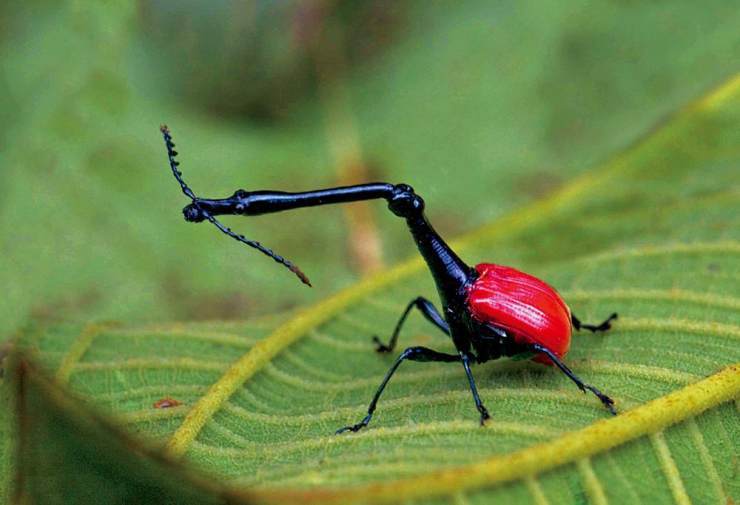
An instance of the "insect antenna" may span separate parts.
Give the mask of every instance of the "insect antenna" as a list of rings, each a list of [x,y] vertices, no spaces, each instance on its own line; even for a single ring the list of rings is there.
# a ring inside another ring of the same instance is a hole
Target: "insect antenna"
[[[178,169],[179,163],[176,159],[178,152],[174,150],[175,144],[173,143],[169,128],[165,125],[161,125],[160,130],[164,138],[168,154],[168,158],[173,175],[180,185],[184,194],[190,198],[195,206],[202,212],[203,211],[198,204],[197,198],[193,192],[183,180],[181,171]]]
[[[292,262],[277,254],[270,249],[264,246],[259,242],[248,239],[244,235],[237,234],[217,220],[215,217],[206,212],[205,215],[206,219],[216,226],[220,231],[236,240],[254,248],[273,259],[287,268],[292,272],[305,284],[311,287],[310,279]]]
[[[163,136],[167,149],[169,162],[173,175],[180,185],[184,194],[192,200],[192,204],[204,218],[210,222],[223,233],[238,241],[256,249],[287,268],[297,276],[302,282],[310,287],[312,286],[308,278],[295,264],[264,246],[258,242],[248,239],[244,236],[236,233],[224,225],[208,212],[199,205],[198,200],[194,193],[189,187],[182,177],[182,172],[178,169],[179,163],[176,159],[177,152],[168,127],[165,125],[161,125],[160,130]]]

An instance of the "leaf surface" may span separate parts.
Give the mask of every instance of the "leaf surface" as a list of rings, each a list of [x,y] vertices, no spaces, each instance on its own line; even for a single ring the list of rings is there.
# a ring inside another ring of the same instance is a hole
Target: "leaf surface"
[[[14,392],[18,438],[17,461],[17,482],[12,497],[13,503],[65,504],[70,503],[124,503],[153,504],[166,503],[215,505],[235,502],[236,498],[223,489],[194,476],[179,465],[135,441],[107,421],[81,407],[54,383],[46,379],[43,373],[21,357],[16,357],[9,374]]]
[[[517,266],[556,285],[581,320],[596,321],[616,310],[621,315],[613,330],[603,335],[576,334],[567,361],[576,373],[612,396],[623,414],[611,419],[595,398],[582,394],[556,370],[529,362],[497,361],[473,368],[481,394],[494,418],[481,430],[461,366],[453,364],[405,363],[389,385],[369,428],[357,434],[334,436],[335,428],[361,420],[370,398],[393,358],[372,353],[371,335],[387,335],[408,300],[421,294],[435,300],[432,282],[421,260],[415,259],[365,281],[297,314],[243,323],[209,323],[133,328],[96,325],[85,328],[63,327],[27,339],[45,363],[78,394],[112,412],[136,431],[161,442],[171,455],[183,457],[238,488],[249,488],[264,502],[318,503],[393,502],[453,503],[528,502],[534,503],[723,502],[740,497],[736,472],[740,426],[737,420],[737,399],[740,394],[740,334],[738,280],[740,248],[740,190],[737,177],[740,154],[740,76],[731,79],[665,121],[660,127],[604,166],[572,182],[556,194],[457,241],[454,246],[468,262],[488,261]],[[421,345],[452,352],[452,344],[414,314],[401,336],[401,345]],[[179,406],[154,409],[155,402],[175,398]]]

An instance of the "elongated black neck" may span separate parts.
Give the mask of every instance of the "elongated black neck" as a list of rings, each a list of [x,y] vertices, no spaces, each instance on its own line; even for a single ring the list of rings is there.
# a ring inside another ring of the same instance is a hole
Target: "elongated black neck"
[[[472,271],[443,240],[430,224],[422,212],[417,215],[405,218],[418,248],[426,262],[434,279],[443,304],[445,308],[464,298],[465,289],[472,280]]]
[[[346,203],[381,198],[389,198],[393,190],[394,185],[385,183],[366,184],[295,193],[276,191],[251,191],[237,190],[233,196],[222,199],[197,199],[198,206],[213,215],[227,214],[250,215],[257,215],[277,212],[305,207],[310,207],[331,204]]]
[[[359,201],[380,198],[387,200],[389,208],[394,214],[405,219],[419,250],[427,264],[434,279],[444,306],[448,307],[461,299],[468,284],[472,280],[473,272],[450,248],[432,227],[424,215],[424,200],[407,184],[370,183],[360,185],[340,187],[306,192],[294,193],[275,191],[251,191],[237,190],[232,197],[220,199],[196,198],[194,202],[183,209],[186,220],[194,222],[206,220],[206,213],[212,216],[225,214],[248,215],[256,215],[279,212],[298,208]]]

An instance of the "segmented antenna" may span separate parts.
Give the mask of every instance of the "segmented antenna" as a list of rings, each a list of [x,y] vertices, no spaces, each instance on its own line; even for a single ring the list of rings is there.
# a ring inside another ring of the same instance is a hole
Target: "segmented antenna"
[[[180,185],[184,194],[191,199],[193,204],[204,217],[222,232],[236,240],[256,249],[268,256],[278,263],[283,265],[296,275],[303,283],[311,287],[311,284],[308,278],[294,263],[275,253],[270,249],[255,241],[248,239],[244,236],[236,233],[224,225],[208,212],[199,205],[198,200],[194,193],[185,182],[182,177],[182,172],[178,169],[179,163],[176,159],[178,153],[174,149],[175,145],[172,140],[169,128],[165,125],[161,125],[160,130],[163,136],[167,149],[169,162],[173,175]]]

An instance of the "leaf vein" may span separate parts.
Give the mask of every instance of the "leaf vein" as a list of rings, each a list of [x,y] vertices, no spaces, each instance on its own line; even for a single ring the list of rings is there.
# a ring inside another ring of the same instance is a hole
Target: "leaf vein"
[[[551,505],[547,498],[539,482],[535,476],[527,476],[524,480],[525,486],[526,486],[536,505]]]
[[[337,445],[343,446],[356,444],[362,441],[402,438],[403,437],[443,433],[459,433],[464,432],[477,434],[482,433],[493,438],[497,435],[510,434],[535,438],[551,438],[562,433],[545,426],[533,425],[516,422],[490,421],[483,429],[477,424],[468,420],[451,420],[449,421],[436,421],[391,427],[380,427],[373,430],[353,434],[349,437],[341,437],[332,433],[328,435],[294,441],[278,443],[272,442],[261,443],[249,442],[249,445],[242,447],[226,447],[210,445],[199,441],[193,441],[193,448],[202,453],[230,457],[238,456],[245,457],[253,454],[257,449],[262,454],[274,456],[283,455],[297,450],[321,448]]]
[[[182,357],[178,358],[161,359],[153,358],[134,358],[122,360],[106,361],[93,361],[75,364],[74,372],[85,372],[105,370],[138,369],[160,369],[167,368],[181,370],[221,372],[228,367],[228,363],[202,360],[191,358]]]
[[[612,300],[651,300],[688,302],[709,307],[731,309],[735,310],[740,309],[740,298],[707,293],[698,293],[680,289],[661,290],[647,289],[612,289],[614,290],[594,291],[576,290],[563,292],[563,297],[569,301]]]
[[[90,324],[85,327],[72,344],[64,357],[56,374],[56,378],[59,383],[63,384],[67,383],[75,367],[89,348],[96,336],[99,335],[103,328],[103,326],[95,324]]]
[[[692,418],[687,421],[687,426],[698,452],[706,473],[713,486],[718,499],[718,503],[724,504],[729,501],[725,493],[720,476],[712,460],[710,453],[703,436],[697,424],[695,419]]]
[[[581,476],[590,503],[597,505],[607,505],[608,501],[604,492],[603,486],[596,475],[592,466],[589,458],[584,458],[577,461],[576,465]]]
[[[661,468],[666,479],[674,499],[677,504],[682,505],[690,505],[691,501],[687,493],[674,459],[671,453],[664,436],[663,431],[658,431],[649,435],[650,440],[659,460]]]

